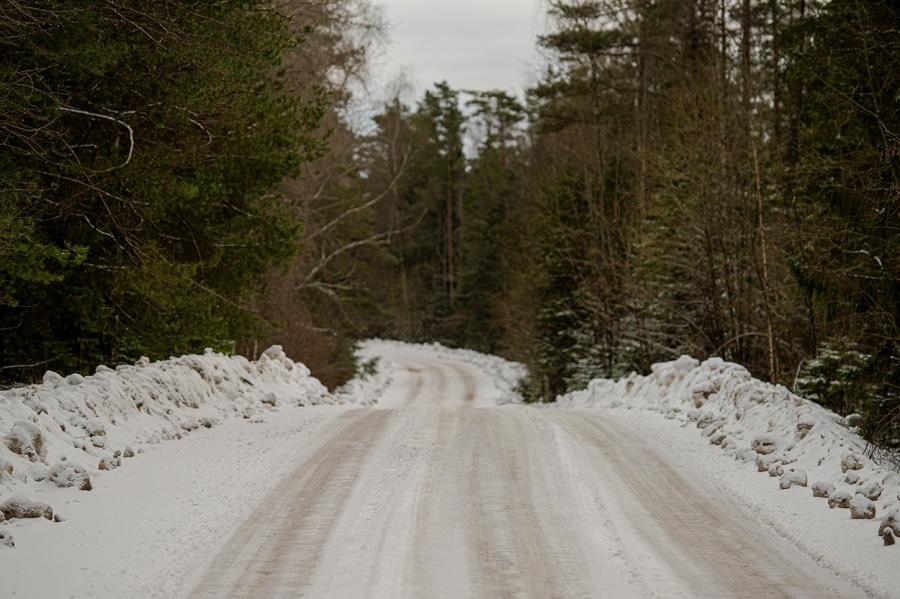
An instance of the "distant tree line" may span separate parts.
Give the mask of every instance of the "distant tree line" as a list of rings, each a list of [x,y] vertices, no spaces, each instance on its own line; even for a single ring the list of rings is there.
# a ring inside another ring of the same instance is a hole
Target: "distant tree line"
[[[685,353],[701,357],[716,355],[747,365],[756,376],[783,384],[842,413],[863,411],[868,436],[900,444],[898,327],[900,287],[900,5],[884,0],[688,0],[551,0],[552,29],[538,40],[550,64],[523,103],[503,92],[469,92],[438,84],[411,110],[395,102],[382,112],[361,167],[375,190],[399,176],[377,217],[397,232],[388,248],[390,271],[380,271],[370,291],[394,322],[386,333],[414,340],[434,339],[498,353],[527,362],[531,371],[530,394],[548,399],[597,377],[618,376]],[[406,147],[413,148],[400,173],[396,157]]]
[[[523,99],[502,91],[460,90],[438,83],[412,107],[395,98],[386,102],[367,131],[350,124],[352,90],[364,84],[371,50],[383,37],[381,17],[366,0],[254,2],[181,0],[15,0],[0,7],[0,380],[30,380],[49,368],[63,371],[213,347],[254,356],[269,342],[279,342],[333,386],[353,373],[352,340],[374,335],[473,347],[523,361],[530,367],[529,397],[549,399],[599,376],[618,376],[682,354],[723,356],[842,413],[863,412],[865,434],[882,443],[900,445],[898,322],[900,315],[900,6],[887,0],[549,0],[550,29],[538,39],[548,65]]]
[[[269,4],[242,1],[158,0],[15,0],[0,4],[0,380],[30,380],[48,370],[89,370],[101,362],[133,361],[142,355],[159,358],[209,347],[230,351],[243,339],[259,338],[281,325],[258,302],[267,281],[291,266],[298,253],[305,224],[301,202],[288,184],[325,155],[334,136],[329,120],[344,100],[337,75],[358,63],[361,41],[350,42],[353,16],[364,15],[365,4],[336,0],[326,3],[291,0]]]

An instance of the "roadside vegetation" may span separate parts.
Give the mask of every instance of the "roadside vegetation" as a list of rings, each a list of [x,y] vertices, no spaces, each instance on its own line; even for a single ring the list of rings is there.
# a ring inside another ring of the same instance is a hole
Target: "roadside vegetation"
[[[388,106],[381,118],[371,182],[390,180],[397,171],[392,158],[405,143],[416,151],[384,213],[403,222],[423,222],[389,246],[396,265],[378,305],[393,307],[393,335],[418,340],[436,339],[525,361],[531,372],[530,396],[547,399],[584,386],[593,378],[621,376],[685,354],[701,357],[716,355],[747,366],[755,376],[784,385],[843,414],[862,412],[866,436],[884,443],[900,445],[900,360],[898,356],[900,301],[900,11],[895,3],[879,1],[553,1],[548,4],[553,28],[537,40],[549,59],[543,77],[522,102],[501,92],[469,92],[436,85],[416,107]]]
[[[439,82],[411,106],[401,92],[378,108],[369,127],[348,125],[351,91],[366,82],[366,66],[385,32],[381,16],[364,0],[249,2],[15,0],[0,10],[0,378],[30,381],[47,370],[88,370],[95,365],[199,351],[208,346],[251,356],[276,340],[330,386],[342,382],[353,370],[352,340],[376,336],[470,347],[525,362],[531,371],[530,396],[551,399],[599,377],[617,377],[681,355],[722,356],[843,414],[860,412],[864,434],[882,444],[900,446],[900,35],[900,8],[887,0],[548,0],[549,27],[537,41],[547,60],[537,83],[521,98],[500,90],[459,90]]]

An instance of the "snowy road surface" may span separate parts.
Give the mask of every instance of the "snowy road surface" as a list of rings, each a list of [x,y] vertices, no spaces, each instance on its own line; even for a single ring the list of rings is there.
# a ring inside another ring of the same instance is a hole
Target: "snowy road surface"
[[[493,408],[485,398],[492,381],[476,365],[397,351],[389,357],[399,365],[392,385],[376,408],[345,410],[323,425],[306,442],[305,451],[284,477],[187,585],[187,595],[194,598],[305,597],[319,598],[608,597],[855,597],[864,595],[736,507],[710,480],[692,476],[688,465],[675,463],[665,445],[635,427],[633,421],[607,412],[554,410],[511,405]]]

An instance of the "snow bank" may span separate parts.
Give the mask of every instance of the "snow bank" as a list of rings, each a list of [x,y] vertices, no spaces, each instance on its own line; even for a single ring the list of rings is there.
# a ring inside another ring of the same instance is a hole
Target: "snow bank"
[[[471,350],[449,348],[439,343],[417,344],[391,340],[371,339],[359,343],[356,352],[357,357],[362,361],[374,359],[389,360],[391,351],[409,354],[416,354],[435,359],[461,362],[478,367],[493,384],[493,390],[479,389],[480,392],[490,392],[490,397],[480,398],[485,401],[497,405],[523,402],[522,398],[517,389],[521,381],[527,374],[527,369],[523,364],[509,361],[500,357]],[[391,384],[391,368],[377,368],[374,376],[362,377],[362,383],[381,390],[378,396]],[[351,382],[358,381],[360,377]]]
[[[359,363],[359,369],[352,379],[334,391],[335,396],[351,403],[356,403],[362,406],[371,406],[376,404],[382,397],[395,380],[393,369],[379,367],[381,358],[362,351],[358,347],[355,353]]]
[[[882,545],[875,533],[882,534],[874,524],[864,522],[900,507],[900,477],[887,462],[880,464],[872,459],[869,445],[844,418],[792,393],[787,388],[754,379],[744,367],[715,358],[701,362],[683,355],[677,360],[653,365],[651,374],[644,376],[634,374],[619,380],[595,379],[586,388],[557,398],[559,406],[570,408],[623,408],[655,411],[687,427],[697,426],[702,437],[708,439],[710,449],[756,465],[758,471],[768,473],[785,493],[807,493],[811,509],[823,509],[826,504],[813,497],[826,497],[828,506],[851,509],[847,518],[861,519],[853,534],[864,536],[866,544]],[[815,482],[810,489],[806,488],[807,480]]]
[[[75,487],[80,490],[87,491],[92,490],[92,487],[89,475],[85,468],[77,464],[70,462],[59,462],[51,468],[48,473],[49,480],[58,487],[66,488],[71,487]]]
[[[9,520],[37,513],[53,518],[51,506],[26,499],[34,493],[66,500],[48,489],[74,495],[92,488],[91,480],[102,472],[120,467],[144,445],[179,438],[200,427],[209,428],[226,419],[236,417],[250,418],[281,405],[299,406],[346,401],[346,397],[334,398],[303,364],[291,361],[278,346],[272,346],[255,362],[239,356],[228,356],[207,350],[203,355],[188,355],[152,363],[144,357],[134,365],[123,365],[114,369],[99,365],[92,376],[71,375],[66,378],[52,372],[45,373],[42,384],[20,387],[0,392],[0,510]]]
[[[0,511],[6,520],[15,519],[44,518],[52,521],[54,515],[52,509],[48,504],[30,499],[20,494],[16,494],[0,503]]]

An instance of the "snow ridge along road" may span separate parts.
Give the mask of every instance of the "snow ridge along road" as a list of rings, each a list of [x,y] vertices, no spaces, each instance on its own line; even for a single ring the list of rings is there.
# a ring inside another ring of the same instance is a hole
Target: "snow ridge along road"
[[[382,354],[382,368],[390,368],[392,380],[376,408],[346,410],[318,428],[286,475],[186,586],[188,597],[434,598],[493,597],[575,598],[612,597],[858,597],[866,594],[823,567],[733,505],[714,483],[686,472],[684,464],[674,464],[666,447],[612,412],[551,410],[517,405],[496,406],[496,376],[475,363],[396,344],[374,345],[366,351]]]

